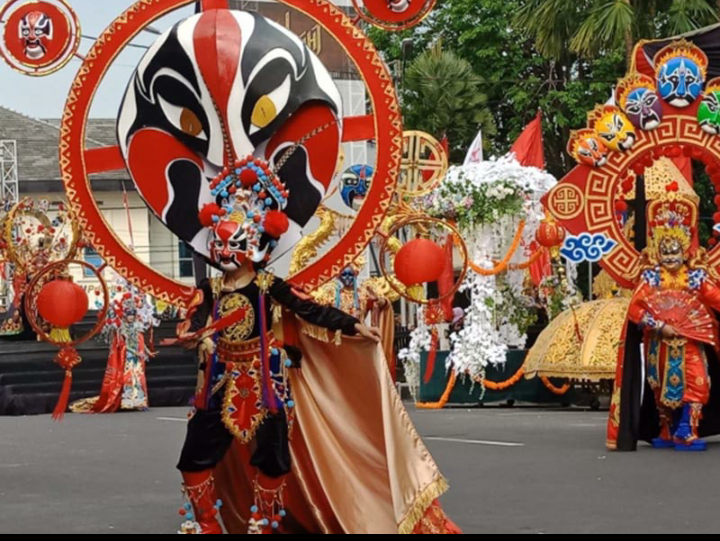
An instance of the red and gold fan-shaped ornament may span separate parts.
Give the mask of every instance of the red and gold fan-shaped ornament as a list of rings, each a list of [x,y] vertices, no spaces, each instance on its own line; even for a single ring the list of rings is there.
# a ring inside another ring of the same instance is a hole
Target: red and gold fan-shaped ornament
[[[431,343],[424,379],[425,384],[429,383],[433,373],[439,344],[439,332],[437,326],[445,320],[443,304],[452,299],[462,284],[468,271],[469,263],[467,248],[459,232],[454,225],[441,220],[424,216],[414,216],[406,219],[396,224],[384,239],[379,255],[381,271],[391,288],[399,295],[415,303],[426,306],[425,315],[426,324],[430,327]],[[391,238],[413,237],[397,251],[394,260],[394,276],[388,272],[387,263]],[[436,282],[440,293],[438,299],[425,299],[425,285]],[[463,259],[459,277],[453,280],[455,273],[453,254],[456,248]],[[446,247],[439,245],[439,237],[445,237]]]
[[[57,420],[62,418],[67,408],[72,384],[72,370],[81,363],[81,358],[76,348],[91,339],[99,333],[104,325],[109,303],[109,294],[106,282],[99,271],[93,266],[83,261],[73,260],[66,260],[50,264],[36,275],[28,288],[25,298],[25,310],[29,323],[42,341],[52,344],[61,349],[53,361],[65,371],[65,377],[59,400],[53,413],[53,418]],[[73,281],[71,266],[78,266],[80,271],[91,271],[99,282],[103,301],[102,307],[97,315],[97,322],[89,332],[77,338],[72,338],[71,327],[81,322],[88,313],[89,305],[88,296],[84,289]]]

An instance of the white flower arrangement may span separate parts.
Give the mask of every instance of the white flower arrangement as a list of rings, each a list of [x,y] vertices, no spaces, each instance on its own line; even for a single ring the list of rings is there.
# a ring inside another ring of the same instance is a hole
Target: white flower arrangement
[[[512,257],[511,263],[525,261],[529,257],[536,230],[544,216],[540,198],[558,182],[553,176],[536,168],[520,166],[513,154],[477,164],[451,168],[439,187],[426,198],[424,205],[430,215],[455,221],[468,247],[469,254],[475,265],[491,270],[495,265],[494,261],[502,258],[511,247],[521,220],[525,223],[520,247]],[[447,360],[447,368],[455,371],[459,376],[482,382],[488,366],[500,366],[506,363],[508,347],[524,347],[527,338],[515,322],[522,318],[519,312],[528,307],[517,305],[517,299],[524,299],[524,272],[508,272],[502,277],[502,289],[496,276],[484,276],[470,271],[460,290],[470,294],[471,303],[465,314],[464,329],[451,335],[452,351]],[[410,347],[399,354],[407,370],[418,384],[420,353],[430,347],[430,332],[422,320],[413,332]]]

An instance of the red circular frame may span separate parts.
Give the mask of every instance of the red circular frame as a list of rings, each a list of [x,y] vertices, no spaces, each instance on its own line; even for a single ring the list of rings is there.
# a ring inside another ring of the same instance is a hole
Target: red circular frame
[[[10,10],[21,0],[10,0],[0,10],[0,21],[7,16],[2,33],[3,46],[0,46],[0,55],[12,69],[31,76],[44,76],[56,72],[67,64],[76,53],[80,43],[81,34],[79,21],[74,11],[65,0],[55,0],[58,4],[64,8],[66,12],[57,5],[52,3],[40,0],[33,0],[23,3],[13,11]],[[62,40],[50,48],[46,58],[36,62],[26,57],[18,49],[23,46],[22,40],[15,32],[18,26],[20,18],[31,11],[43,11],[50,17],[55,27],[55,31],[61,31]]]
[[[400,13],[392,11],[387,5],[387,0],[363,0],[363,4],[364,8],[360,6],[358,0],[351,1],[359,18],[370,24],[389,31],[400,31],[411,28],[423,21],[435,7],[437,0],[414,0],[422,2],[416,7],[412,7],[405,12]]]
[[[135,286],[161,300],[182,308],[187,308],[194,296],[195,289],[166,277],[142,262],[115,235],[103,217],[93,196],[89,179],[84,137],[88,116],[95,92],[110,66],[124,47],[147,26],[159,18],[181,7],[192,4],[195,0],[139,0],[112,23],[101,35],[88,53],[71,88],[62,119],[60,145],[60,167],[68,198],[83,229],[85,237],[98,251],[108,264]],[[344,237],[324,256],[289,280],[298,287],[310,291],[328,282],[364,250],[381,224],[392,200],[399,172],[402,152],[402,121],[393,81],[373,44],[340,9],[326,0],[277,0],[296,9],[312,19],[338,41],[355,64],[367,87],[372,105],[373,132],[355,140],[375,139],[377,148],[376,172],[371,189],[353,224]]]

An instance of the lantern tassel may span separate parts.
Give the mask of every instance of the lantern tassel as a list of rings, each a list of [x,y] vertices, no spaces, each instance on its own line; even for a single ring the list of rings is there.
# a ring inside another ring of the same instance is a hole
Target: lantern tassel
[[[65,376],[60,396],[52,415],[53,420],[57,421],[61,421],[68,406],[71,390],[73,377],[72,376],[72,369],[81,363],[81,359],[76,349],[70,345],[62,348],[53,361],[65,370]]]
[[[52,415],[52,419],[56,421],[62,421],[66,410],[67,410],[72,386],[72,372],[67,369],[65,376],[60,396]]]
[[[49,335],[51,339],[57,344],[68,343],[72,341],[69,328],[63,328],[53,327]]]

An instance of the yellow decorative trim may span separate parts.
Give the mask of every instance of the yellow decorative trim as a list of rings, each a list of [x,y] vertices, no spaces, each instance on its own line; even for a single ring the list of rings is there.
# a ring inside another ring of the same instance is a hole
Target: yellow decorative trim
[[[447,482],[443,477],[439,477],[428,486],[414,501],[411,508],[398,526],[398,533],[402,535],[407,535],[412,534],[418,523],[422,520],[431,504],[445,493],[450,488]]]
[[[282,305],[273,302],[272,307],[272,318],[273,324],[277,324],[281,322],[282,320],[282,313],[283,309]]]
[[[331,336],[329,330],[313,325],[304,322],[301,326],[301,332],[305,335],[316,340],[329,344],[331,343],[337,346],[342,345],[342,331],[338,330]]]

